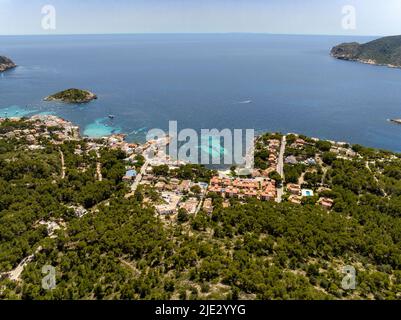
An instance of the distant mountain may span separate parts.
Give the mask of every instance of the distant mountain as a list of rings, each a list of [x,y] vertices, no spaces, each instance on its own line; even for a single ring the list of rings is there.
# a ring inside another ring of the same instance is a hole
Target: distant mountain
[[[16,64],[10,59],[6,57],[2,56],[0,56],[0,72],[3,72],[9,69],[16,67]]]
[[[335,47],[331,51],[331,55],[338,59],[353,61],[376,65],[383,65],[391,67],[401,67],[401,36],[392,36],[388,37],[384,37],[364,44],[360,44],[355,42],[341,44]]]

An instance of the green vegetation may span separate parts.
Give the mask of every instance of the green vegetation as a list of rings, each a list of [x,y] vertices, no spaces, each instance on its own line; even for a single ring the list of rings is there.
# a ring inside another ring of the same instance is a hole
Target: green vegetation
[[[68,89],[57,93],[46,98],[44,99],[47,101],[51,101],[55,100],[70,103],[83,103],[88,102],[92,100],[97,99],[97,96],[90,92],[85,90],[76,89],[72,88],[74,89]]]
[[[345,43],[332,48],[331,55],[339,59],[350,60],[355,60],[383,65],[388,65],[401,67],[401,36],[392,36],[390,37],[385,37],[363,44],[355,43]]]
[[[302,173],[305,169],[305,165],[301,164],[293,165],[289,165],[285,164],[284,167],[284,171],[285,179],[287,183],[298,183],[299,178],[300,178]]]

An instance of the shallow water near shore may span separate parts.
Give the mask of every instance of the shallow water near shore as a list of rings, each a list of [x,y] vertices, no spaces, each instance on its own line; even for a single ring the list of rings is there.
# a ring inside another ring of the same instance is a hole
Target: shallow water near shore
[[[329,56],[331,47],[342,42],[356,41],[365,42],[374,39],[367,37],[300,36],[248,34],[193,35],[120,35],[0,37],[1,54],[12,58],[20,67],[4,73],[0,79],[0,116],[27,116],[40,113],[55,114],[79,125],[83,134],[96,136],[118,132],[127,133],[129,140],[144,141],[146,129],[157,128],[167,130],[169,120],[178,120],[179,129],[191,128],[196,130],[218,128],[245,129],[252,128],[259,132],[265,131],[296,132],[320,138],[361,144],[401,152],[401,126],[389,123],[386,119],[401,118],[401,70],[336,60]],[[50,94],[72,87],[87,89],[97,94],[99,99],[84,105],[78,105],[44,102],[43,98]],[[110,122],[107,115],[115,115],[114,121]]]
[[[121,133],[121,128],[112,126],[109,122],[108,124],[108,118],[98,118],[100,119],[96,119],[93,123],[88,124],[83,132],[84,136],[92,137],[94,138],[98,138],[115,134]]]

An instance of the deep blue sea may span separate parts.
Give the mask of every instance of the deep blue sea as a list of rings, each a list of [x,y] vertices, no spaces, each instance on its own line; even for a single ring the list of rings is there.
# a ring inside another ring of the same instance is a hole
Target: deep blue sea
[[[210,35],[178,34],[174,35],[102,35],[80,36],[15,36],[0,37],[0,54],[12,58],[20,67],[0,75],[0,116],[28,115],[38,113],[52,113],[72,121],[80,126],[83,133],[93,136],[116,132],[129,133],[129,140],[141,140],[148,129],[155,128],[167,129],[169,120],[177,120],[180,128],[208,129],[217,128],[253,128],[259,131],[297,132],[316,137],[362,144],[401,152],[401,126],[389,123],[388,118],[401,118],[401,70],[335,60],[329,54],[331,47],[339,43],[353,41],[366,42],[374,38],[364,37],[310,36],[265,35],[257,34],[222,34]],[[70,87],[87,89],[97,94],[99,99],[86,105],[72,105],[43,102],[45,96]],[[114,121],[108,118],[109,113],[115,115]]]

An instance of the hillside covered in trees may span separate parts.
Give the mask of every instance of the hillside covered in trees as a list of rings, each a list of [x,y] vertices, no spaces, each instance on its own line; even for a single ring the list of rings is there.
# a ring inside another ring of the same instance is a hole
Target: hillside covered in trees
[[[344,43],[334,47],[331,52],[331,55],[336,58],[344,60],[357,61],[371,64],[384,65],[396,67],[401,67],[401,36],[391,36],[377,39],[373,41],[364,44],[360,44],[355,42],[349,43]]]

